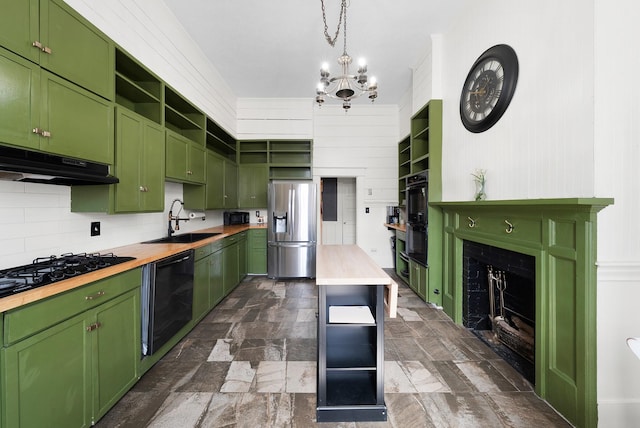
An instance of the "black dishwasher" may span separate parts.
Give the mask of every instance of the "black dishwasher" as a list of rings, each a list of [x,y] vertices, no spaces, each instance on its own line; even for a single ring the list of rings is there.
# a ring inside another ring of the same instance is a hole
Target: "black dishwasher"
[[[144,266],[143,270],[142,305],[142,355],[151,355],[174,336],[181,329],[191,321],[192,317],[194,266],[194,250],[189,250]]]

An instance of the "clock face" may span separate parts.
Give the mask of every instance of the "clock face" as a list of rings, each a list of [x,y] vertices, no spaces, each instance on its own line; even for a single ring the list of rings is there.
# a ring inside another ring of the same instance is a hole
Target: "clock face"
[[[496,45],[483,53],[472,66],[463,86],[460,101],[460,113],[462,122],[466,129],[475,133],[483,132],[493,126],[505,112],[514,94],[518,75],[518,60],[514,50],[509,45]]]

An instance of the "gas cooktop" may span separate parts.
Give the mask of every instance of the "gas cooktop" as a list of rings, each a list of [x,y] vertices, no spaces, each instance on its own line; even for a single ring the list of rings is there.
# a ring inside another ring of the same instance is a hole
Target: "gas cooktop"
[[[104,254],[92,253],[69,254],[59,255],[36,259],[30,264],[0,271],[0,298],[24,291],[42,286],[104,268],[135,259],[134,257],[118,257],[111,253]]]

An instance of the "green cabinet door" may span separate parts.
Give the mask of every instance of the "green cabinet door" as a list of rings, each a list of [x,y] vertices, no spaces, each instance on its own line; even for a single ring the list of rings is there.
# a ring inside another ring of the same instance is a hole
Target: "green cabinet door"
[[[188,156],[189,160],[188,162],[187,177],[188,181],[205,184],[206,182],[206,174],[205,170],[206,156],[206,152],[205,148],[194,143],[189,144]]]
[[[195,261],[194,268],[193,301],[192,316],[194,321],[197,321],[206,314],[210,307],[210,298],[211,256],[207,256]]]
[[[240,164],[238,171],[238,205],[242,208],[265,208],[267,205],[267,191],[269,176],[269,168],[268,164]]]
[[[223,288],[224,296],[227,296],[235,287],[239,281],[239,258],[237,237],[235,235],[224,239],[230,244],[223,249]]]
[[[237,283],[241,282],[247,274],[248,270],[248,245],[247,232],[245,231],[237,234],[238,238],[238,276]]]
[[[39,112],[40,70],[38,66],[18,56],[0,48],[0,143],[14,145],[38,150],[41,137],[31,131],[38,126]],[[0,21],[4,20],[6,15],[0,13]],[[1,24],[0,31],[4,31]]]
[[[267,230],[266,229],[250,229],[248,235],[248,273],[262,275],[267,273]]]
[[[205,203],[207,209],[211,209],[224,208],[224,192],[225,184],[224,180],[225,174],[225,160],[214,153],[210,151],[207,152],[206,171],[206,190]]]
[[[427,281],[427,268],[426,268],[420,264],[413,261],[409,261],[409,285],[422,299],[426,299]]]
[[[51,50],[50,54],[42,52],[40,56],[40,62],[41,66],[109,100],[114,99],[114,74],[115,50],[113,42],[61,0],[40,0],[40,43]]]
[[[2,377],[4,396],[4,407],[5,427],[90,427],[92,402],[91,379],[91,335],[86,331],[92,321],[84,313],[65,321],[27,339],[2,349],[4,363]]]
[[[165,162],[166,168],[165,172],[166,178],[176,181],[181,182],[205,184],[205,149],[183,136],[170,130],[166,130],[166,157]]]
[[[106,36],[61,0],[0,0],[0,45],[70,81],[75,83],[111,101],[114,96],[114,43]]]
[[[224,269],[224,248],[211,254],[210,259],[210,272],[209,270],[210,278],[210,289],[209,293],[210,299],[210,306],[212,308],[220,302],[225,296],[224,289],[224,277],[223,273]]]
[[[115,212],[139,212],[160,211],[164,210],[164,137],[162,128],[153,122],[135,113],[123,108],[116,107],[116,172],[120,182],[114,186],[115,194]]]
[[[138,378],[141,339],[139,326],[141,322],[140,311],[140,289],[134,289],[96,308],[91,317],[96,327],[93,338],[92,349],[94,372],[94,407],[92,423],[103,416],[136,382]]]
[[[229,161],[225,161],[224,168],[224,208],[238,208],[238,168],[236,164]]]
[[[39,39],[39,0],[0,0],[0,35],[0,45],[34,62],[38,62],[40,54],[40,50],[32,45],[33,42]]]
[[[40,148],[45,151],[75,158],[84,159],[107,164],[113,164],[114,156],[113,108],[112,103],[103,99],[52,74],[41,70],[41,103],[40,128],[49,132],[50,136],[41,138]]]

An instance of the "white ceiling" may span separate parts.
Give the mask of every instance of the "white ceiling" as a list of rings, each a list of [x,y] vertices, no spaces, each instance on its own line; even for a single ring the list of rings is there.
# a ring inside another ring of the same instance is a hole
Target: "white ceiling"
[[[320,0],[163,0],[169,7],[238,97],[314,97],[321,63],[328,62],[332,73],[338,73],[337,57],[342,54],[343,46],[342,28],[335,47],[331,48],[325,39]],[[377,104],[397,104],[411,84],[411,71],[425,53],[431,34],[442,33],[460,8],[469,0],[348,0],[347,25],[347,51],[356,61],[361,57],[366,58],[369,70],[368,75],[376,77],[379,87]],[[333,37],[337,27],[341,0],[325,0],[328,32]],[[355,103],[363,103],[369,100],[359,100]]]

